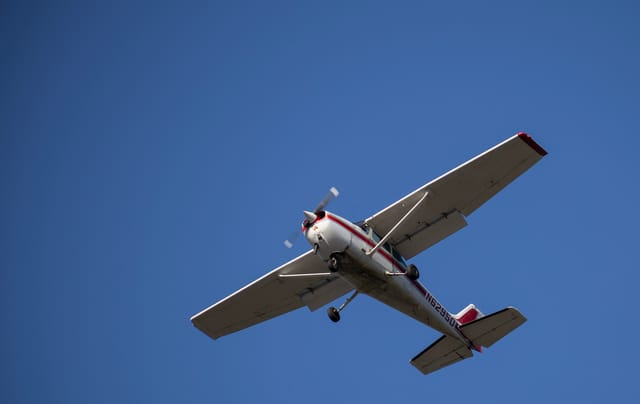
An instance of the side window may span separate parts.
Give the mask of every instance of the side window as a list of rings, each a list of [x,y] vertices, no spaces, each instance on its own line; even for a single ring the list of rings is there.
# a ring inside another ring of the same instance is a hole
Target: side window
[[[404,266],[406,267],[406,263],[401,255],[394,249],[393,248],[392,253],[393,257]]]
[[[364,222],[355,223],[377,244],[382,238],[374,231]],[[401,255],[387,243],[381,246],[395,258],[396,262],[397,261],[401,264],[406,267],[406,263]]]
[[[381,238],[378,234],[373,231],[371,231],[371,236],[373,240],[377,243],[381,240]]]
[[[371,234],[371,228],[363,221],[355,224],[358,226],[362,229],[367,236],[371,237],[370,232]]]
[[[384,243],[382,246],[382,248],[386,250],[388,252],[394,255],[395,258],[396,254],[394,250],[393,252],[391,247],[388,243]],[[376,242],[377,243],[382,239],[376,232],[372,231],[371,232],[371,236],[375,243]]]

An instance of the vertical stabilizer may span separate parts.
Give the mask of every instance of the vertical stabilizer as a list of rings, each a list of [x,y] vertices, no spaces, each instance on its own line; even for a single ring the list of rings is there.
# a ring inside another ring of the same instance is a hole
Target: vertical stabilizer
[[[484,315],[474,304],[470,304],[458,313],[454,317],[460,325],[463,325],[478,319],[484,317]]]

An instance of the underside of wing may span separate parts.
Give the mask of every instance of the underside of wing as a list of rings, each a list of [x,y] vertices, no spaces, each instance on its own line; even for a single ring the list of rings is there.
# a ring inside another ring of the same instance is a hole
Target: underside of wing
[[[274,270],[222,300],[192,317],[191,322],[198,328],[213,339],[235,332],[304,306],[314,310],[352,290],[353,286],[337,274],[329,272],[325,263],[310,251]]]
[[[378,234],[384,235],[393,230],[388,242],[406,258],[410,258],[467,225],[465,218],[489,199],[540,160],[547,153],[531,137],[523,133],[519,133],[425,185],[366,220]]]

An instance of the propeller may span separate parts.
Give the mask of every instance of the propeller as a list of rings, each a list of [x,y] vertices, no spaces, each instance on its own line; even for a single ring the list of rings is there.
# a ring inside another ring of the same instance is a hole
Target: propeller
[[[322,211],[331,201],[339,195],[339,191],[335,187],[331,187],[327,194],[316,207],[313,212],[304,211],[305,221],[314,221],[318,212]],[[284,241],[284,245],[288,248],[292,248],[294,242],[299,236],[301,232],[296,230],[291,236]]]
[[[314,213],[324,210],[325,207],[335,198],[339,195],[339,191],[335,187],[331,187],[328,193],[314,210]]]

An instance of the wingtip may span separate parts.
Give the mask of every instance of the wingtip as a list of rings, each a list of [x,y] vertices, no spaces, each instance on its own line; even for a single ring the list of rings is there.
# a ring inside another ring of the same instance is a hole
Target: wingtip
[[[541,156],[545,156],[549,153],[541,146],[528,134],[524,132],[520,132],[516,134],[516,135],[534,150]]]

